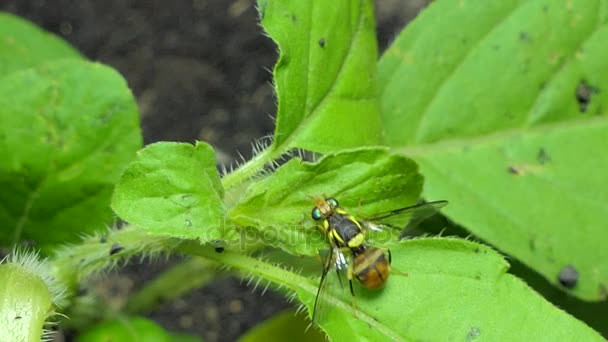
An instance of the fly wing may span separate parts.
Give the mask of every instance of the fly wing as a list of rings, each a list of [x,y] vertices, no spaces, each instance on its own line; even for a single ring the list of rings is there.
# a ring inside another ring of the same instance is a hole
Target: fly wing
[[[439,209],[445,206],[449,202],[441,200],[443,201],[435,201],[418,204],[375,215],[366,219],[365,224],[367,228],[373,231],[382,230],[384,226],[399,230],[403,230],[406,226],[411,227],[415,226],[429,217],[435,215]]]
[[[332,248],[328,254],[324,261],[324,267],[315,301],[313,313],[313,322],[317,324],[325,322],[328,314],[331,310],[333,302],[343,295],[348,285],[347,274],[348,262],[343,252],[337,248]]]

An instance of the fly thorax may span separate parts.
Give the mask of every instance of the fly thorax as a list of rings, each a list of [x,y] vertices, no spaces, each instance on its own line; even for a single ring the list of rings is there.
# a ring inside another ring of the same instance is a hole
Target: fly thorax
[[[362,243],[364,238],[362,233],[361,228],[355,221],[344,215],[334,214],[329,219],[329,223],[330,227],[334,230],[337,238],[342,246],[349,247],[355,243]]]

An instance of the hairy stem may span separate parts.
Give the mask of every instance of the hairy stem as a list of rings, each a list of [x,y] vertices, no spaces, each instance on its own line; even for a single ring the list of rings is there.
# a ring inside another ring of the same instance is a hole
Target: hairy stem
[[[100,233],[86,237],[78,244],[65,246],[59,249],[51,260],[51,265],[54,275],[61,281],[68,286],[68,294],[73,294],[78,290],[77,286],[83,280],[94,274],[115,266],[120,261],[138,255],[151,256],[172,250],[179,244],[181,240],[147,234],[144,230],[129,225],[119,229],[111,229],[104,234]]]
[[[222,183],[225,189],[230,189],[233,187],[245,182],[262,170],[266,164],[281,155],[279,152],[277,156],[276,150],[269,147],[254,156],[248,161],[240,166],[232,172],[225,175],[222,179]]]
[[[297,292],[308,292],[312,297],[317,293],[317,284],[310,279],[289,271],[283,268],[253,257],[227,250],[221,253],[217,253],[213,248],[197,244],[193,242],[186,242],[177,249],[189,254],[197,255],[237,270],[241,273],[244,278],[253,277],[265,280],[287,288],[289,290]]]

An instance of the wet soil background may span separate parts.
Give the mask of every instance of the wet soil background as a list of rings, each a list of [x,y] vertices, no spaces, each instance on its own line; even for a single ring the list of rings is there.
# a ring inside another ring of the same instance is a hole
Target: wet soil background
[[[202,139],[215,147],[222,163],[236,162],[239,152],[246,158],[251,157],[251,141],[272,133],[275,108],[270,71],[277,57],[277,47],[261,32],[253,0],[216,1],[107,0],[102,1],[86,0],[2,0],[0,10],[14,13],[64,38],[90,59],[110,65],[122,73],[136,96],[140,109],[145,144],[163,140],[191,142]],[[256,324],[282,310],[293,306],[277,294],[268,292],[263,296],[235,278],[224,278],[170,303],[160,306],[148,315],[170,331],[180,331],[203,337],[207,341],[232,341]],[[428,0],[382,0],[375,3],[380,49],[384,49],[404,25],[425,6]],[[104,284],[111,296],[124,296],[140,287],[145,281],[169,266],[171,262],[131,263],[123,271],[109,275]]]

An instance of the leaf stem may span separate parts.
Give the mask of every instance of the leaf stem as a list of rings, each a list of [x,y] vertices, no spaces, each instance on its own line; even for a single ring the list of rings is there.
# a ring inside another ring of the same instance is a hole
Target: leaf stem
[[[253,156],[250,160],[241,165],[235,170],[225,175],[222,179],[222,183],[225,189],[229,189],[244,182],[261,171],[267,163],[278,157],[277,152],[278,150],[273,148],[273,146],[270,146]]]
[[[68,286],[68,293],[75,293],[80,282],[91,275],[115,266],[120,261],[137,255],[152,256],[162,252],[171,251],[181,240],[148,234],[144,230],[128,225],[120,229],[112,229],[105,233],[100,233],[83,238],[80,243],[66,246],[59,249],[51,260],[51,265],[54,275],[61,281]]]
[[[301,291],[308,292],[313,298],[317,291],[317,285],[307,278],[280,267],[250,256],[226,250],[222,253],[218,253],[211,247],[198,244],[194,242],[186,242],[177,249],[189,254],[197,255],[221,264],[239,270],[246,277],[260,277],[270,282],[287,287],[290,291]]]

